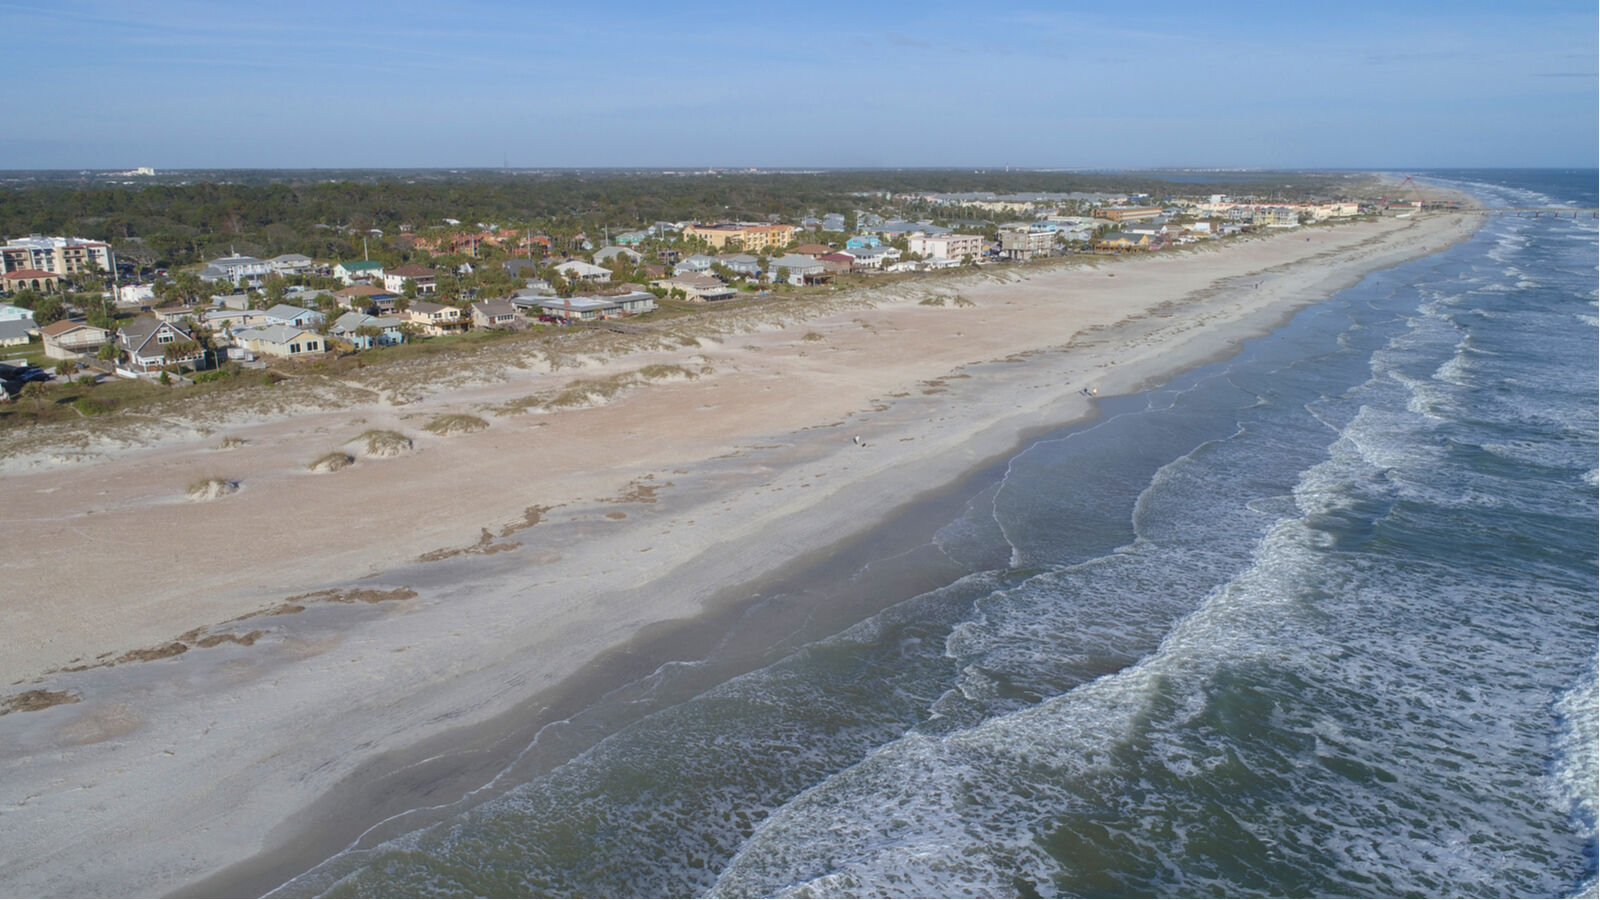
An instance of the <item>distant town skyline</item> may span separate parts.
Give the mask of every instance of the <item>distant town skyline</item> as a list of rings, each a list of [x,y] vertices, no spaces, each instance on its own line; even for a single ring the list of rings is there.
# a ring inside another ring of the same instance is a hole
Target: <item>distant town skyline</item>
[[[719,4],[614,3],[597,10],[485,0],[449,4],[215,4],[166,0],[137,4],[68,2],[0,2],[0,29],[11,36],[4,63],[5,84],[30,96],[25,111],[0,138],[0,169],[153,168],[674,167],[1371,168],[1594,166],[1597,158],[1597,11],[1593,2],[1346,3],[1319,8],[1246,2],[1124,11],[1020,1],[989,12],[969,4],[813,4],[783,10]]]

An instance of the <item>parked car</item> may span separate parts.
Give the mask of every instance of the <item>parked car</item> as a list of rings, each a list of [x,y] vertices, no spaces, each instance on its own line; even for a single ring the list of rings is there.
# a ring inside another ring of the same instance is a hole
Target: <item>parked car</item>
[[[35,381],[48,381],[53,377],[50,373],[36,366],[29,365],[21,366],[6,364],[0,364],[0,380],[9,380],[25,383]]]

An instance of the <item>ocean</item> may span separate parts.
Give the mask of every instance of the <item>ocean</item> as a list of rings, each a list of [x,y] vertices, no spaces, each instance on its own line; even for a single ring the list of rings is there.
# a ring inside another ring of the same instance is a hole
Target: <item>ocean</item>
[[[964,481],[932,539],[878,558],[849,559],[829,584],[778,589],[750,604],[750,617],[828,591],[859,595],[860,616],[833,633],[770,646],[754,666],[711,658],[674,660],[541,734],[496,783],[403,833],[364,840],[279,889],[280,895],[789,896],[1564,896],[1597,890],[1597,522],[1598,236],[1594,219],[1494,216],[1466,243],[1370,276],[1221,360],[1140,395],[1104,400],[1098,419],[1039,437],[1001,464]],[[1595,171],[1430,172],[1428,180],[1474,193],[1486,206],[1597,206]]]

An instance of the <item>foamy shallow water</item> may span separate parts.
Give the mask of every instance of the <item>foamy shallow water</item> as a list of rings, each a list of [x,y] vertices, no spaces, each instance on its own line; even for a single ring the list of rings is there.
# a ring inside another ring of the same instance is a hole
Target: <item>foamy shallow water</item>
[[[1192,372],[1149,394],[1110,402],[1104,420],[1042,439],[1019,454],[939,532],[933,547],[959,574],[944,587],[898,602],[844,632],[651,714],[576,757],[444,822],[372,849],[348,852],[283,888],[284,894],[785,895],[1293,894],[1558,895],[1593,890],[1596,854],[1596,332],[1573,317],[1592,313],[1593,223],[1504,220],[1451,251],[1374,275],[1225,362]],[[1549,203],[1554,186],[1515,186],[1515,204]]]

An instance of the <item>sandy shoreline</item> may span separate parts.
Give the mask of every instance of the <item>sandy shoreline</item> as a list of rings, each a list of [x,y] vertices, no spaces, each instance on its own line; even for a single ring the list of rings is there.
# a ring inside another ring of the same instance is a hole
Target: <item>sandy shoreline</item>
[[[1011,450],[1022,433],[1069,422],[1092,411],[1079,388],[1126,394],[1217,356],[1371,271],[1440,249],[1476,227],[1475,215],[1456,213],[1311,229],[1185,255],[911,283],[840,301],[810,320],[763,325],[692,346],[646,348],[553,371],[548,358],[399,406],[394,392],[356,382],[342,408],[201,430],[187,421],[156,447],[94,448],[88,462],[11,467],[1,481],[9,521],[22,528],[6,561],[4,695],[30,690],[68,692],[80,701],[0,717],[1,886],[7,894],[102,895],[260,889],[332,852],[389,811],[453,799],[499,769],[525,736],[504,722],[560,716],[600,655],[638,639],[642,629],[699,615],[709,603],[866,529],[913,498]],[[415,440],[413,452],[318,476],[306,464],[370,428],[395,428]],[[563,390],[573,379],[644,381],[591,408],[495,415],[520,398]],[[435,414],[479,414],[491,427],[477,433],[438,438],[420,428]],[[239,480],[240,492],[205,504],[181,499],[187,484],[212,473]],[[224,433],[245,439],[239,450],[215,450]]]

